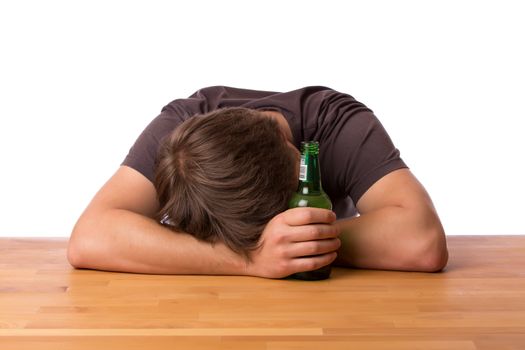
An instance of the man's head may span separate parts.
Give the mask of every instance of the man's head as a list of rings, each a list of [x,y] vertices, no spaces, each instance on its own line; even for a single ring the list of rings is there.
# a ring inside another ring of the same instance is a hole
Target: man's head
[[[281,126],[276,119],[258,111],[242,108],[226,108],[188,119],[164,140],[158,155],[155,183],[160,206],[157,217],[175,230],[180,230],[210,242],[222,241],[235,251],[248,256],[249,251],[255,249],[265,225],[273,216],[287,209],[287,204],[297,183],[297,155],[287,140]]]

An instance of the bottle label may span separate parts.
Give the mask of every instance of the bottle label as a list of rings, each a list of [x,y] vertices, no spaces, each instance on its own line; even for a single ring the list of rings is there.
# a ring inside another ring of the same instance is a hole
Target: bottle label
[[[303,155],[301,155],[300,165],[299,178],[300,181],[306,181],[307,179],[307,167],[308,167],[305,161],[305,156]]]

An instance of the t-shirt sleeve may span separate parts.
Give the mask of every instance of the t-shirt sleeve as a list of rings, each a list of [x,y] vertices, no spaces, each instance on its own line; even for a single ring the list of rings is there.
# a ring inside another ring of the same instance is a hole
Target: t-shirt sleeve
[[[169,109],[164,108],[160,115],[153,119],[139,136],[129,151],[121,165],[129,166],[139,172],[152,182],[154,181],[155,165],[158,150],[163,138],[180,125],[183,120],[176,115]]]
[[[325,156],[332,169],[325,169],[332,178],[332,192],[337,191],[338,198],[342,195],[350,196],[355,204],[373,184],[384,176],[393,171],[407,166],[400,156],[400,152],[395,146],[387,132],[379,120],[372,111],[349,95],[340,94],[325,106],[324,118],[331,118],[331,124],[338,126],[326,129]],[[341,189],[345,193],[340,193]]]

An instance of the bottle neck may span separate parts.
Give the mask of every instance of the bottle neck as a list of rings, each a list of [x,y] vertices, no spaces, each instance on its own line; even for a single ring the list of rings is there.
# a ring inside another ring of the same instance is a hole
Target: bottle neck
[[[301,157],[300,173],[299,180],[298,189],[298,193],[306,195],[318,195],[322,193],[321,178],[319,162],[317,148],[314,153],[307,149],[303,149]]]

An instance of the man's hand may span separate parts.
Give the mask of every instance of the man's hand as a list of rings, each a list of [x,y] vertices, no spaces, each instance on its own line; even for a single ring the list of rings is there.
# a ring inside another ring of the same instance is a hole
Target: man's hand
[[[251,254],[251,259],[247,267],[247,274],[257,276],[269,278],[283,278],[297,272],[316,270],[333,262],[337,256],[336,252],[339,248],[341,243],[339,239],[340,229],[333,224],[337,217],[332,211],[316,208],[293,208],[276,215],[266,226],[261,236],[260,247]]]

